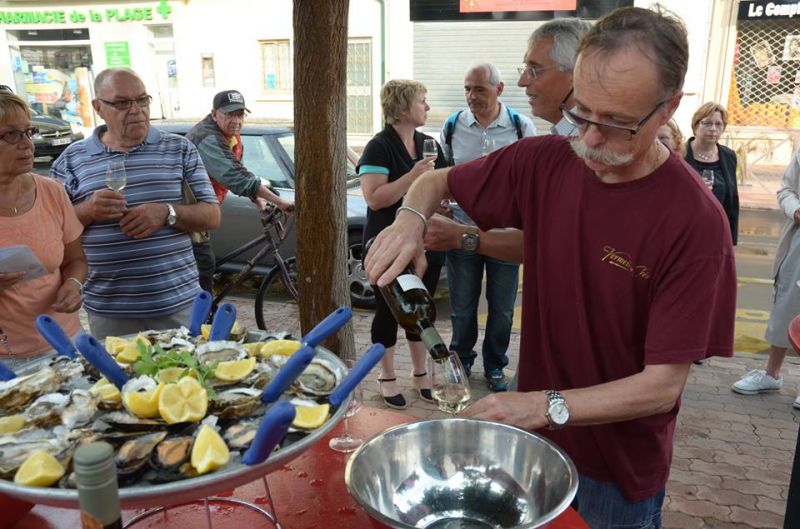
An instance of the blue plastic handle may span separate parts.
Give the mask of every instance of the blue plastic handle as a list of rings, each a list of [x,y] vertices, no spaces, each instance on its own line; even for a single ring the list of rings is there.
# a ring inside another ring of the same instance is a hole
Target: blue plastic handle
[[[225,303],[220,305],[214,317],[209,337],[209,341],[228,340],[232,329],[236,320],[236,307],[230,303]]]
[[[92,336],[85,334],[81,334],[76,338],[75,342],[79,351],[84,357],[90,363],[114,385],[121,390],[124,384],[129,380],[128,376],[100,343]]]
[[[348,307],[340,307],[330,314],[303,337],[301,342],[312,347],[316,347],[324,340],[335,333],[351,319],[352,315],[352,310]]]
[[[329,403],[333,406],[338,407],[366,376],[372,369],[382,358],[385,352],[385,347],[379,343],[375,343],[367,351],[353,366],[347,375],[331,394],[329,398]]]
[[[315,354],[315,350],[308,346],[304,346],[292,354],[286,363],[280,369],[261,394],[261,401],[267,405],[278,400],[281,395],[296,378],[302,373],[312,360]]]
[[[39,315],[35,321],[36,328],[39,332],[54,349],[58,354],[66,356],[72,359],[76,358],[76,350],[74,345],[57,322],[53,318],[48,315]]]
[[[296,414],[294,406],[288,402],[284,401],[276,404],[269,409],[262,420],[255,436],[249,448],[243,455],[242,460],[245,465],[253,465],[258,464],[266,460],[272,452],[274,448],[284,437]]]
[[[189,324],[189,331],[192,336],[199,336],[201,333],[201,326],[207,319],[211,310],[212,304],[212,295],[208,291],[202,290],[196,297],[193,303],[191,316]]]
[[[4,364],[0,361],[0,381],[7,381],[16,378],[16,373],[9,368]]]

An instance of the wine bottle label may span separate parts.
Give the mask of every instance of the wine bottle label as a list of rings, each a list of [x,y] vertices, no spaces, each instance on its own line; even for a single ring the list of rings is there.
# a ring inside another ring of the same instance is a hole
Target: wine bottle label
[[[410,290],[417,289],[427,290],[424,284],[421,279],[417,276],[413,274],[405,274],[397,277],[397,281],[403,291],[406,292]]]
[[[437,348],[438,345],[444,347],[443,341],[436,329],[432,327],[428,327],[421,332],[420,337],[423,343],[426,347],[429,352]]]

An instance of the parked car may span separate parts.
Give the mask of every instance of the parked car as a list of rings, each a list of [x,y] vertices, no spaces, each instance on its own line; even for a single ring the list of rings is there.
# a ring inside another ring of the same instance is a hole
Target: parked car
[[[241,133],[244,150],[242,162],[246,167],[284,197],[294,199],[296,186],[294,158],[295,137],[291,128],[284,126],[245,124]],[[375,303],[373,291],[367,281],[361,265],[362,249],[362,232],[366,219],[367,205],[360,192],[355,169],[359,155],[347,148],[347,178],[348,272],[352,305],[356,307],[373,308]],[[261,232],[261,225],[254,205],[249,199],[229,193],[222,205],[222,219],[220,228],[211,233],[212,249],[219,259],[258,236]],[[195,123],[183,122],[154,122],[153,126],[164,131],[184,135]],[[296,241],[293,229],[281,246],[281,255],[288,260],[296,255]],[[243,254],[222,267],[222,271],[238,271],[255,250]],[[261,266],[255,269],[256,273],[266,274],[269,267]]]
[[[84,138],[83,132],[73,131],[72,127],[69,122],[58,118],[44,115],[32,110],[30,121],[31,121],[31,126],[39,128],[39,132],[32,137],[34,144],[36,157],[50,156],[55,159],[71,144]]]

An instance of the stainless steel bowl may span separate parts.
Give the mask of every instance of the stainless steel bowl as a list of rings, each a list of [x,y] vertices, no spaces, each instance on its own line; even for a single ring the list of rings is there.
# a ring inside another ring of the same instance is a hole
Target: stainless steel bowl
[[[374,518],[392,527],[437,529],[454,528],[478,529],[489,528],[537,528],[553,520],[569,506],[577,490],[578,480],[576,467],[562,450],[541,436],[510,426],[493,422],[454,418],[418,422],[392,428],[368,441],[351,456],[345,471],[345,480],[350,493]]]

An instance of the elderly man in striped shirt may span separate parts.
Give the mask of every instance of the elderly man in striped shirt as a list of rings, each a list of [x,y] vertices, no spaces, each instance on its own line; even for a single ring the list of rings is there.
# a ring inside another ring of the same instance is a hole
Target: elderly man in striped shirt
[[[81,221],[85,226],[83,244],[89,263],[89,275],[84,286],[85,305],[92,334],[99,339],[112,335],[132,334],[147,329],[166,329],[188,324],[193,299],[200,291],[189,232],[215,229],[221,220],[219,206],[204,167],[195,147],[185,138],[151,129],[149,119],[149,105],[152,99],[138,75],[129,69],[107,69],[96,76],[93,107],[105,122],[89,138],[71,145],[52,165],[51,176],[63,182]],[[106,174],[112,164],[123,162],[126,181],[124,192],[106,188]],[[185,180],[197,199],[197,204],[183,205],[181,188]]]

